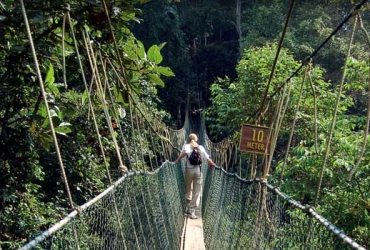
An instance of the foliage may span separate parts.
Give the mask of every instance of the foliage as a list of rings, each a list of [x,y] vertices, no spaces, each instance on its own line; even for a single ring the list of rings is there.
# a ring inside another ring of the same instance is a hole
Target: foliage
[[[239,130],[242,123],[253,123],[257,116],[266,90],[277,49],[276,45],[267,45],[263,47],[255,47],[245,51],[243,57],[239,62],[237,68],[238,76],[237,81],[232,82],[227,78],[223,79],[221,78],[211,86],[212,96],[211,100],[214,105],[208,109],[207,113],[210,120],[210,124],[211,133],[218,134],[225,134],[225,131],[234,131]],[[279,98],[281,98],[280,91],[282,87],[291,84],[292,88],[292,95],[289,102],[294,105],[297,103],[299,90],[302,83],[302,75],[296,76],[289,83],[285,82],[298,67],[299,63],[295,61],[287,49],[283,49],[280,53],[274,76],[266,95],[274,97],[264,101],[270,103],[266,109],[269,108],[262,117],[260,125],[269,126],[272,121],[277,103]],[[314,89],[319,101],[318,106],[319,110],[333,102],[335,95],[327,91],[330,86],[327,82],[323,81],[323,69],[316,67],[311,70],[310,74],[314,85]],[[312,126],[311,115],[313,115],[314,107],[313,94],[310,84],[307,80],[304,84],[305,93],[302,99],[303,104],[299,114],[300,122],[299,128],[303,131],[308,131]],[[289,131],[294,113],[294,109],[289,109],[285,122],[282,129],[283,134]],[[348,104],[344,103],[343,109]],[[323,112],[330,112],[328,109]],[[322,116],[327,117],[328,113]],[[306,137],[306,134],[302,135],[302,137]],[[321,95],[326,98],[320,98]]]
[[[337,88],[333,88],[331,83],[324,80],[324,70],[319,67],[311,67],[303,82],[303,71],[286,84],[285,80],[299,64],[295,61],[287,49],[283,49],[280,54],[275,74],[267,93],[270,98],[268,108],[262,115],[261,125],[269,126],[273,120],[278,99],[283,97],[282,92],[275,92],[285,83],[286,89],[291,83],[291,90],[289,104],[280,129],[274,157],[277,163],[273,168],[272,182],[276,184],[280,174],[283,175],[282,189],[287,193],[292,194],[295,199],[307,204],[312,204],[317,194],[318,180],[326,152],[328,135],[333,118],[337,94]],[[320,212],[331,221],[363,244],[367,244],[366,236],[367,231],[362,229],[368,225],[368,209],[367,205],[369,198],[366,194],[369,187],[367,178],[369,154],[367,149],[361,165],[365,165],[356,174],[357,189],[355,183],[347,184],[347,177],[356,162],[363,139],[364,118],[365,112],[364,108],[367,84],[368,66],[366,62],[350,57],[349,62],[345,88],[338,107],[337,119],[322,183],[319,206]],[[238,131],[242,123],[253,123],[261,104],[261,98],[266,90],[268,80],[276,50],[276,45],[268,45],[260,48],[256,47],[246,50],[237,67],[238,73],[237,81],[232,81],[228,78],[220,78],[211,86],[213,106],[207,109],[210,131],[218,136],[229,136],[234,131]],[[303,90],[291,145],[292,151],[286,152],[287,139],[291,131],[299,96],[299,90],[303,83]],[[355,214],[363,214],[362,219],[355,219]],[[357,114],[351,112],[356,106]],[[284,174],[281,168],[286,164]],[[348,227],[348,220],[354,223]],[[315,108],[318,116],[314,119]],[[287,162],[283,160],[287,153]],[[317,139],[316,137],[315,126],[317,126]]]
[[[287,12],[287,6],[286,1],[278,1],[274,0],[272,1],[268,1],[268,3],[261,3],[261,2],[247,6],[244,12],[247,18],[243,20],[242,28],[244,36],[243,35],[242,41],[243,47],[246,49],[256,46],[262,46],[266,44],[274,41],[282,31],[285,20],[285,16],[282,14]]]
[[[294,194],[294,198],[310,205],[318,194],[319,200],[318,209],[324,216],[338,226],[365,247],[369,244],[367,238],[368,231],[363,229],[369,224],[369,215],[368,202],[370,197],[367,195],[369,187],[368,172],[369,153],[367,149],[353,180],[348,182],[349,173],[358,161],[359,153],[363,143],[363,132],[365,120],[363,111],[358,114],[349,113],[358,102],[359,95],[354,95],[352,91],[364,91],[367,87],[363,84],[358,84],[358,72],[368,70],[366,63],[353,64],[353,59],[349,59],[347,79],[348,84],[345,88],[340,104],[348,103],[344,106],[339,108],[334,132],[332,137],[326,165],[325,165],[322,185],[319,190],[318,175],[323,167],[323,158],[326,153],[328,142],[328,132],[332,122],[332,117],[331,113],[319,114],[320,119],[318,137],[319,147],[315,147],[313,133],[306,134],[306,140],[300,140],[300,144],[295,146],[292,152],[288,152],[286,171],[281,173],[283,161],[279,162],[277,170],[284,176],[283,188],[288,192]],[[354,101],[347,101],[352,97]]]
[[[154,0],[143,6],[143,11],[141,16],[143,20],[140,24],[135,25],[133,32],[145,44],[167,42],[167,46],[162,50],[165,58],[164,64],[170,67],[174,71],[176,78],[166,79],[166,86],[158,92],[163,107],[170,112],[173,118],[177,118],[177,128],[183,125],[185,105],[189,94],[192,108],[198,109],[209,105],[209,85],[220,75],[227,75],[231,78],[235,77],[235,66],[238,56],[238,39],[235,27],[233,23],[235,14],[229,6],[220,5],[217,1],[181,1],[175,4],[170,4],[164,0]]]
[[[192,76],[189,53],[185,39],[184,33],[181,29],[181,22],[179,14],[178,4],[170,3],[165,0],[156,0],[148,3],[142,6],[141,22],[134,25],[133,30],[136,37],[142,41],[144,45],[153,44],[158,44],[167,43],[162,52],[164,59],[163,64],[171,68],[176,76],[176,78],[166,78],[164,88],[158,89],[159,106],[168,111],[172,116],[172,123],[179,115],[179,107],[186,105],[186,97],[188,90],[188,86],[191,81]],[[182,126],[183,121],[180,119],[175,127]]]

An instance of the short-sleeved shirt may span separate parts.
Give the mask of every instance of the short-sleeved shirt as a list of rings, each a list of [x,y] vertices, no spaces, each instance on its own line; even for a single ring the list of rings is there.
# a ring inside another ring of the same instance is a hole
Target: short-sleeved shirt
[[[187,153],[187,161],[186,165],[189,169],[190,168],[196,167],[196,165],[191,165],[190,161],[189,163],[189,158],[193,150],[190,144],[185,144],[182,151]],[[202,157],[208,160],[210,157],[208,153],[206,152],[205,148],[201,145],[198,146],[198,147],[201,153]]]

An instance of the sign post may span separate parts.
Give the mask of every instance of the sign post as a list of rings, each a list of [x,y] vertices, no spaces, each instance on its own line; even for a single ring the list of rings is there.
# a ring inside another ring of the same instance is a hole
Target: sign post
[[[270,129],[267,127],[258,126],[252,125],[243,125],[241,131],[240,146],[240,150],[254,153],[261,154],[269,155],[271,143],[270,142]]]

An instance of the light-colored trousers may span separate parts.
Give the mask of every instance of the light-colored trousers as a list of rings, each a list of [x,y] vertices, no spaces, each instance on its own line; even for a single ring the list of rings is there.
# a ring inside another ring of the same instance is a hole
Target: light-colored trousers
[[[199,210],[201,194],[202,190],[202,174],[199,166],[191,168],[186,168],[184,169],[185,173],[185,179],[186,191],[185,196],[188,207],[191,213],[193,213],[197,210]]]

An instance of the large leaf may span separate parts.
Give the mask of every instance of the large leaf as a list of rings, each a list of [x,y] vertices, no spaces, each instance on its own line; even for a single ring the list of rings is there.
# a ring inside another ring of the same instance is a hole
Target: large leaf
[[[120,89],[115,86],[113,90],[113,93],[115,98],[115,102],[118,103],[123,104],[127,104],[128,102],[128,96],[126,92],[126,91]]]
[[[58,114],[55,110],[51,109],[53,110],[50,110],[50,115],[52,118],[52,119],[54,126],[60,122],[60,120]],[[50,126],[49,118],[47,116],[44,120],[43,125],[42,123],[42,128],[48,129]]]
[[[52,133],[41,132],[43,133],[39,133],[36,138],[37,140],[40,144],[46,151],[50,151],[50,148],[53,142],[53,138],[51,134]]]
[[[157,67],[157,72],[165,76],[174,76],[174,74],[170,68],[168,67]]]
[[[47,84],[53,84],[55,80],[54,73],[54,69],[52,65],[53,64],[49,64],[49,67],[46,75],[45,82]]]
[[[61,135],[67,136],[65,135],[68,135],[66,134],[71,132],[70,125],[71,127],[71,124],[66,122],[61,122],[63,123],[60,123],[58,127],[55,128],[55,132]]]
[[[159,86],[164,87],[165,84],[164,83],[161,78],[157,76],[159,75],[153,74],[148,74],[148,76],[151,82],[152,82]]]
[[[153,45],[149,48],[148,53],[148,60],[156,63],[157,64],[161,63],[163,59],[163,58],[160,52],[160,48],[156,45]]]
[[[140,59],[144,59],[146,55],[145,53],[145,49],[143,44],[142,42],[137,40],[137,45],[136,50],[138,51],[136,51],[138,56],[139,56]]]

